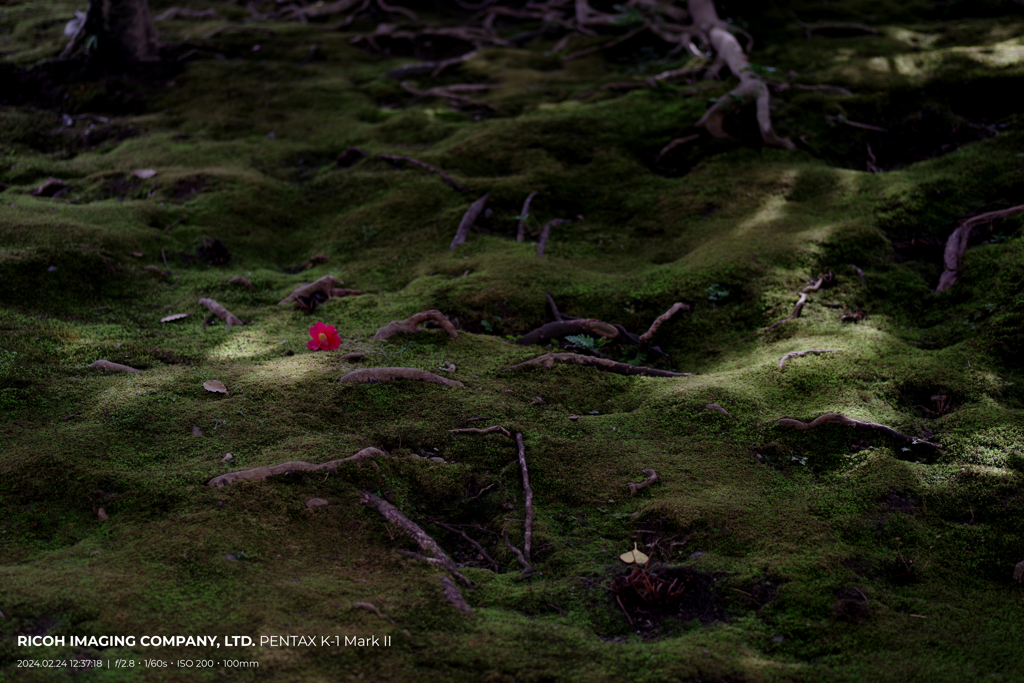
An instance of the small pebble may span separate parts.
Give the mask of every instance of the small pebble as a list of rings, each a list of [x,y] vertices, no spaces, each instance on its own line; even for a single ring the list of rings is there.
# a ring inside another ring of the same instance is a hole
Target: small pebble
[[[579,416],[577,415],[570,415],[569,418],[570,420],[575,421],[579,419]]]
[[[108,516],[104,509],[103,508],[99,508],[97,515],[99,521],[106,521],[108,520]]]
[[[691,560],[693,558],[697,558],[703,556],[705,553],[702,551],[698,551],[693,553],[690,555]]]
[[[430,459],[431,461],[444,463],[445,461],[443,458],[439,457],[431,457]]]
[[[234,457],[233,457],[232,453],[226,453],[222,459],[222,462],[233,463],[234,461]]]

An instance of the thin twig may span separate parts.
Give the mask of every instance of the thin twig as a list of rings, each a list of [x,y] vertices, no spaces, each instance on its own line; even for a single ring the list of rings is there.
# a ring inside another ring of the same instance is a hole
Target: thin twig
[[[404,162],[420,167],[429,172],[437,175],[454,189],[460,192],[472,192],[470,188],[458,182],[442,171],[411,157],[385,154],[377,154],[378,158],[383,159],[397,165]]]
[[[529,477],[527,465],[525,457],[525,447],[522,434],[520,431],[516,436],[518,451],[518,456],[521,467],[525,494],[525,507],[526,511],[524,539],[524,555],[529,562],[531,552],[534,512],[532,503],[533,499],[533,492],[529,482]]]
[[[865,422],[849,418],[844,415],[835,413],[828,413],[819,416],[812,421],[806,423],[799,420],[788,418],[782,418],[776,421],[777,425],[790,427],[805,431],[816,428],[824,424],[840,424],[853,427],[858,429],[875,431],[886,435],[898,441],[928,446],[935,449],[942,450],[942,446],[937,444],[900,433],[887,426],[876,423]]]
[[[536,192],[531,192],[527,197],[525,201],[519,218],[520,218],[517,229],[517,242],[521,242],[524,241],[525,237],[527,221],[532,200],[538,193]]]
[[[529,576],[533,574],[534,570],[531,565],[522,552],[516,546],[512,545],[506,536],[504,539],[506,545],[515,555],[522,569],[520,573],[523,576]]]
[[[456,434],[475,434],[480,435],[497,432],[502,434],[507,437],[511,435],[510,434],[507,429],[499,425],[495,425],[485,428],[464,428],[447,430],[449,433]]]
[[[433,523],[442,528],[454,533],[458,534],[475,547],[487,562],[495,566],[500,566],[500,564],[490,556],[480,543],[476,541],[463,531],[438,520],[433,520]]]
[[[677,302],[667,311],[654,320],[646,333],[640,335],[640,340],[643,344],[647,344],[663,323],[672,318],[678,311],[682,310],[689,311],[690,307],[686,303]]]

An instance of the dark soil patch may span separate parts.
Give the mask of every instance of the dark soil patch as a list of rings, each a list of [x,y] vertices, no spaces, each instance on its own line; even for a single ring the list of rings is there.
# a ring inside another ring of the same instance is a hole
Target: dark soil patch
[[[705,624],[726,618],[725,602],[715,591],[717,576],[688,567],[668,567],[656,565],[650,568],[636,567],[627,572],[613,577],[609,587],[610,596],[613,604],[621,609],[634,630],[655,635],[660,623],[667,619],[683,622],[698,620]]]
[[[837,591],[837,595],[838,601],[834,603],[833,608],[839,618],[852,623],[859,623],[869,616],[870,611],[868,598],[861,590],[854,587],[847,587]]]
[[[225,265],[231,261],[231,254],[227,247],[217,238],[205,238],[202,243],[197,249],[197,257],[207,262],[211,265]]]
[[[201,192],[209,186],[209,182],[204,176],[190,176],[179,180],[171,190],[171,200],[184,201],[193,197]]]
[[[912,514],[919,510],[919,500],[908,495],[901,495],[899,492],[891,491],[880,500],[887,511],[897,513]]]

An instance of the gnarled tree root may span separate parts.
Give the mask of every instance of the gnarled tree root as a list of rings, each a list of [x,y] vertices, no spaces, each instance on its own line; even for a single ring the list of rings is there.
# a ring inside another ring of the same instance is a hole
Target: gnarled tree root
[[[451,573],[454,578],[467,587],[472,588],[473,584],[459,572],[455,564],[437,543],[421,528],[409,519],[393,505],[385,500],[367,491],[363,491],[359,504],[372,506],[389,522],[397,526],[415,541],[421,550],[433,556],[428,557],[407,551],[398,551],[402,554],[414,557],[442,567]]]
[[[318,464],[310,463],[303,461],[291,461],[274,465],[222,474],[208,481],[208,485],[219,488],[240,481],[246,480],[255,481],[264,480],[270,477],[295,472],[312,472],[335,469],[343,463],[355,462],[377,456],[386,455],[385,452],[373,447],[369,447],[361,450],[349,457]]]
[[[636,494],[636,492],[653,484],[658,481],[658,476],[654,469],[643,469],[642,472],[648,476],[643,482],[637,483],[627,483],[627,486],[630,491],[631,496]]]
[[[399,367],[383,367],[356,370],[345,375],[338,380],[342,382],[373,383],[401,380],[415,380],[433,383],[446,386],[458,387],[463,388],[464,384],[456,380],[448,379],[420,369]]]
[[[214,300],[207,298],[202,298],[198,300],[199,304],[204,305],[215,315],[226,323],[228,331],[235,325],[244,325],[240,319]]]
[[[765,331],[769,331],[785,322],[799,318],[803,308],[806,304],[808,299],[808,293],[817,291],[823,287],[834,283],[835,280],[830,271],[830,273],[821,276],[813,281],[807,286],[800,291],[800,296],[794,307],[793,313],[789,316],[775,322],[767,327]]]
[[[307,297],[318,292],[324,294],[328,299],[333,295],[333,291],[345,283],[335,279],[332,275],[325,275],[312,283],[301,286],[279,302],[277,305],[281,305],[292,301],[296,301],[301,296]]]
[[[471,188],[461,184],[442,171],[411,157],[385,154],[377,154],[378,158],[383,159],[396,165],[404,163],[408,163],[421,168],[433,174],[437,175],[445,182],[454,189],[460,192],[471,192]]]
[[[653,336],[664,322],[668,321],[680,310],[690,311],[690,306],[684,303],[677,302],[667,311],[654,320],[647,332],[643,333],[639,338],[642,344],[648,344]]]
[[[818,355],[835,352],[832,350],[809,350],[805,351],[788,353],[781,357],[778,363],[779,370],[783,369],[784,364],[789,360],[793,358],[803,357],[809,355]]]
[[[228,280],[228,284],[233,284],[243,286],[252,290],[255,290],[255,286],[246,278],[242,276],[238,276]]]
[[[440,579],[444,596],[448,602],[460,611],[470,616],[474,614],[472,609],[462,595],[458,588],[451,579],[443,575]]]
[[[516,343],[522,345],[542,345],[551,339],[560,339],[570,335],[587,334],[610,340],[617,340],[624,331],[618,326],[595,319],[579,319],[548,323],[516,339]],[[562,317],[554,307],[556,317]],[[553,307],[555,302],[551,301]]]
[[[1024,212],[1024,205],[1019,205],[1014,207],[998,211],[989,212],[963,220],[954,232],[948,238],[944,253],[944,270],[935,291],[940,292],[947,290],[956,283],[963,258],[973,228],[981,224],[1012,216]]]
[[[571,353],[549,353],[510,367],[506,370],[519,369],[531,365],[539,365],[546,368],[551,368],[556,363],[575,364],[596,367],[602,370],[629,376],[674,377],[692,376],[691,373],[680,373],[641,366],[636,366],[600,358]]]
[[[489,194],[485,194],[479,199],[471,204],[465,213],[462,219],[455,235],[450,245],[450,250],[454,250],[459,244],[465,243],[469,231],[483,210]]]
[[[874,431],[890,437],[899,442],[925,445],[938,450],[943,448],[939,445],[900,433],[885,425],[851,419],[841,414],[830,413],[819,416],[809,423],[789,418],[782,418],[776,421],[776,424],[802,430],[810,430],[825,424],[840,424],[862,430]]]
[[[464,428],[448,430],[449,433],[456,434],[473,434],[480,435],[497,432],[502,434],[507,437],[511,436],[507,429],[498,425],[494,425],[486,428]]]
[[[398,321],[392,321],[377,330],[374,336],[375,341],[384,341],[398,334],[414,334],[418,332],[418,326],[428,321],[438,322],[447,334],[454,339],[458,339],[458,333],[454,326],[444,314],[437,310],[428,310],[416,314],[404,320]]]
[[[132,373],[140,372],[140,370],[129,366],[111,362],[104,359],[100,359],[90,364],[88,367],[98,367],[107,370]]]

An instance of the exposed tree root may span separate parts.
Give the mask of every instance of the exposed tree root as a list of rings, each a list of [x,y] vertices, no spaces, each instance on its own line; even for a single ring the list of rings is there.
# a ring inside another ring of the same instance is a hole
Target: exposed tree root
[[[771,330],[787,321],[794,320],[800,316],[803,308],[806,304],[808,297],[808,293],[817,291],[824,286],[826,287],[835,283],[835,279],[831,272],[820,276],[800,291],[800,296],[794,307],[793,314],[777,321],[768,326],[765,331]]]
[[[377,157],[398,165],[404,162],[417,166],[431,173],[439,176],[440,178],[454,189],[460,192],[472,192],[471,188],[461,184],[442,171],[411,157],[385,154],[378,154]]]
[[[556,322],[563,322],[563,317],[558,308],[553,298],[550,294],[545,294],[547,300],[551,308],[552,314]]]
[[[166,10],[160,14],[154,17],[154,21],[159,21],[169,19],[212,19],[226,21],[224,17],[213,9],[199,10],[173,7]]]
[[[643,482],[637,483],[627,483],[627,486],[630,491],[631,496],[636,494],[636,492],[653,484],[659,480],[658,476],[654,469],[643,469],[642,472],[648,476]]]
[[[725,408],[718,404],[714,403],[710,403],[705,405],[705,409],[714,411],[719,412],[730,418],[734,418]]]
[[[536,192],[531,192],[525,199],[522,210],[520,214],[517,229],[517,242],[523,242],[525,238],[527,222],[529,215],[530,206],[533,199],[538,193]]]
[[[457,587],[451,579],[443,575],[440,579],[442,586],[443,593],[447,601],[460,611],[468,615],[473,616],[473,611]]]
[[[849,264],[856,274],[864,286],[867,286],[866,279],[862,269],[857,266],[853,264]]]
[[[669,152],[676,147],[696,140],[700,138],[700,134],[691,134],[691,135],[675,139],[670,142],[664,147],[660,151],[656,158],[656,163],[660,163],[661,159]]]
[[[472,588],[473,584],[459,572],[455,564],[439,545],[421,528],[409,519],[391,503],[367,491],[363,491],[360,501],[361,505],[371,505],[389,522],[397,526],[416,542],[419,548],[433,557],[428,557],[405,551],[398,552],[441,566],[466,587]]]
[[[1015,566],[1013,574],[1013,579],[1018,582],[1024,582],[1024,560]],[[1024,2],[1024,0],[1021,1]]]
[[[367,355],[363,353],[357,352],[353,352],[344,354],[339,357],[340,360],[348,362],[358,362],[366,359]]]
[[[506,546],[514,553],[521,568],[520,576],[528,577],[534,573],[534,569],[521,550],[512,544],[511,543],[506,536],[504,539]]]
[[[680,373],[641,366],[635,366],[604,359],[572,353],[549,353],[510,367],[506,370],[520,369],[530,365],[539,365],[546,368],[551,368],[556,363],[575,364],[594,367],[618,374],[633,376],[674,377],[692,376],[691,373]]]
[[[803,357],[809,355],[818,355],[835,352],[832,350],[806,350],[808,351],[794,352],[790,352],[781,357],[778,363],[779,370],[783,369],[784,364],[789,360],[793,358]]]
[[[202,298],[198,300],[199,304],[204,305],[215,315],[226,323],[228,331],[235,325],[243,325],[242,321],[214,300],[207,298]]]
[[[325,295],[329,298],[332,294],[333,290],[340,287],[344,283],[335,279],[332,275],[325,275],[312,283],[305,285],[299,287],[277,304],[280,305],[297,300],[301,297],[308,297],[316,293],[321,293]]]
[[[376,606],[371,603],[365,602],[356,602],[351,604],[353,608],[359,608],[366,609],[372,611],[377,614],[380,618],[384,619],[391,623],[394,623],[394,620],[387,616],[382,613]]]
[[[540,236],[537,247],[537,252],[538,258],[543,258],[545,246],[550,236],[552,227],[571,222],[571,220],[563,219],[554,219],[544,224]]]
[[[516,343],[522,345],[542,345],[551,339],[560,339],[568,335],[587,334],[610,340],[616,340],[621,334],[619,326],[612,325],[596,319],[578,319],[567,321],[560,321],[546,324],[516,339]],[[552,306],[558,318],[562,317],[554,306]]]
[[[898,432],[887,426],[875,423],[865,422],[849,418],[841,414],[829,413],[822,415],[807,423],[795,419],[783,418],[777,420],[776,424],[802,430],[810,430],[825,424],[842,424],[857,429],[874,431],[883,434],[900,442],[925,445],[940,451],[943,447],[937,444],[912,437]]]
[[[484,195],[479,199],[471,204],[464,215],[461,221],[458,229],[450,245],[450,250],[454,250],[457,245],[465,243],[466,238],[470,229],[483,210],[489,193]]]
[[[948,238],[944,254],[944,270],[935,291],[940,292],[947,290],[957,282],[959,272],[972,230],[979,225],[1019,214],[1024,212],[1024,205],[1019,205],[1011,208],[986,213],[963,220],[954,232]]]
[[[407,91],[419,98],[435,97],[446,100],[451,105],[457,107],[484,109],[497,113],[497,108],[487,102],[476,100],[458,93],[463,92],[472,92],[493,89],[501,86],[496,85],[470,84],[461,84],[431,88],[427,90],[420,90],[403,81],[399,84]]]
[[[246,278],[242,276],[238,276],[229,280],[227,284],[232,284],[236,285],[243,286],[252,290],[255,290],[255,286]]]
[[[330,298],[337,298],[349,296],[353,296],[365,294],[360,290],[345,288],[335,288],[330,291]]]
[[[375,341],[384,341],[398,334],[417,334],[418,326],[428,321],[437,322],[451,338],[458,339],[458,334],[453,325],[444,314],[436,310],[428,310],[414,315],[404,320],[398,321],[393,321],[378,329],[374,337]]]
[[[529,483],[529,477],[527,465],[525,457],[525,448],[522,433],[517,433],[516,438],[518,449],[518,457],[522,473],[525,496],[525,506],[526,514],[525,518],[524,545],[523,551],[526,559],[530,560],[532,541],[532,533],[534,514],[533,503],[533,491]]]
[[[479,543],[463,531],[459,529],[437,520],[433,520],[434,524],[446,530],[459,535],[465,540],[474,546],[485,560],[495,568],[499,567],[500,563],[490,556],[480,543]]]
[[[140,372],[140,370],[133,368],[129,366],[111,362],[102,358],[92,363],[87,367],[99,367],[107,370],[133,373]]]
[[[511,436],[509,431],[503,427],[498,425],[494,425],[486,428],[464,428],[447,430],[449,433],[456,434],[471,434],[480,435],[492,433],[500,433],[507,437]]]
[[[680,310],[690,311],[690,306],[684,303],[677,302],[667,311],[655,319],[648,330],[639,337],[641,343],[645,345],[649,343],[651,339],[663,323],[669,320]]]
[[[338,380],[342,382],[373,383],[401,380],[415,380],[455,387],[464,387],[465,385],[459,381],[448,379],[420,369],[399,367],[383,367],[356,370],[345,375]]]
[[[356,462],[373,457],[386,455],[385,452],[373,447],[369,447],[361,450],[349,457],[318,464],[310,463],[303,461],[291,461],[274,465],[227,473],[216,477],[208,481],[208,485],[219,488],[243,480],[255,481],[264,480],[270,477],[295,472],[312,472],[335,469],[343,463]]]

